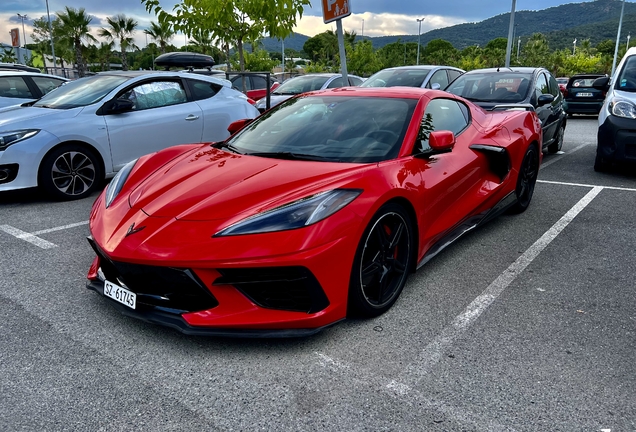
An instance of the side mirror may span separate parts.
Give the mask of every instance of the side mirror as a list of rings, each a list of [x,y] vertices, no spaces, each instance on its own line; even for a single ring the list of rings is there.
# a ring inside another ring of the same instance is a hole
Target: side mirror
[[[443,153],[450,152],[454,146],[456,142],[456,140],[453,132],[446,130],[442,130],[440,131],[434,131],[430,133],[429,138],[429,144],[431,149],[435,154],[439,153]]]
[[[228,131],[231,135],[237,132],[247,125],[253,121],[253,119],[242,119],[233,122],[229,125],[227,129]]]
[[[592,84],[593,88],[601,90],[606,91],[609,89],[609,84],[610,78],[606,76],[595,79]]]
[[[538,106],[542,106],[553,102],[554,100],[554,96],[551,94],[543,94],[539,96],[537,102]]]
[[[123,112],[130,111],[134,108],[134,103],[128,99],[123,98],[119,98],[112,101],[112,104],[109,109],[109,113],[119,113]]]
[[[438,83],[434,83],[431,85],[431,89],[435,90],[439,90],[441,89],[441,85]]]

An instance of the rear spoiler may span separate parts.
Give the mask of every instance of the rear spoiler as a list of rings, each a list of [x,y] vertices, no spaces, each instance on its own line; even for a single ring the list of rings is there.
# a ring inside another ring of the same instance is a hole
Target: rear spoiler
[[[501,104],[493,106],[489,111],[512,110],[520,110],[534,112],[535,110],[534,106],[530,104]]]

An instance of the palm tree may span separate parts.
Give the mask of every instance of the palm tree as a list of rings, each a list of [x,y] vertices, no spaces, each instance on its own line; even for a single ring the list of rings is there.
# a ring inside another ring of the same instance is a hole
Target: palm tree
[[[112,54],[112,50],[115,42],[101,42],[99,47],[97,49],[97,58],[100,64],[100,70],[102,71],[110,69],[110,58]]]
[[[107,21],[110,27],[109,29],[104,28],[100,29],[98,33],[100,37],[104,37],[109,41],[118,41],[120,45],[122,65],[124,71],[128,70],[127,57],[126,51],[129,47],[139,49],[134,43],[133,35],[138,24],[139,23],[131,18],[127,18],[124,14],[118,14],[112,17],[107,17]]]
[[[211,55],[212,51],[213,41],[214,41],[210,31],[202,28],[196,28],[192,33],[189,41],[189,44],[194,46],[196,51],[205,54]]]
[[[166,48],[168,44],[174,37],[175,33],[170,24],[166,22],[163,22],[159,24],[151,21],[149,29],[144,30],[145,34],[150,36],[152,40],[158,43],[162,54],[166,52]]]
[[[90,32],[89,25],[93,18],[92,16],[87,14],[84,8],[77,9],[66,6],[64,12],[56,12],[61,23],[60,30],[62,35],[62,40],[74,49],[75,53],[75,61],[77,66],[79,78],[85,76],[85,63],[82,52],[82,41],[96,41],[95,37]]]

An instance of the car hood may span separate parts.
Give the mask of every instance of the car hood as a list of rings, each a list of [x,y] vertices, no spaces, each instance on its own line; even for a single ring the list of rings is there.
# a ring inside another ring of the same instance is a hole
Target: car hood
[[[152,217],[172,217],[183,221],[239,220],[250,215],[288,203],[324,190],[326,186],[355,172],[367,169],[368,165],[302,161],[291,161],[230,153],[206,146],[178,158],[151,175],[129,194],[130,208],[140,210]]]
[[[75,117],[83,108],[63,109],[65,110],[34,107],[19,107],[9,107],[5,110],[1,111],[0,120],[0,128],[4,129],[16,127],[37,128],[41,127],[41,122],[45,119],[50,122]],[[37,121],[39,123],[33,123]]]

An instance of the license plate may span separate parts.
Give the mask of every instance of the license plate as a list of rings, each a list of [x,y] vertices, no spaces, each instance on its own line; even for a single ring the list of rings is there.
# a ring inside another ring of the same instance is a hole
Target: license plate
[[[591,93],[579,93],[578,92],[577,97],[591,97],[594,95]]]
[[[105,281],[104,288],[104,295],[105,295],[133,309],[137,308],[136,307],[136,294],[117,285],[109,281]]]

